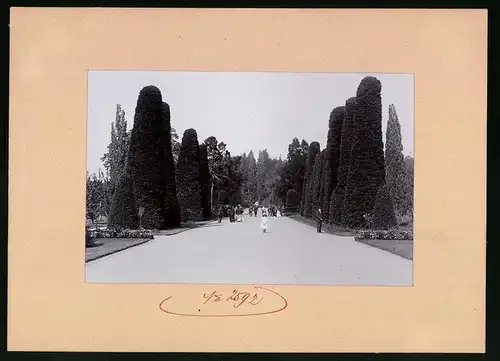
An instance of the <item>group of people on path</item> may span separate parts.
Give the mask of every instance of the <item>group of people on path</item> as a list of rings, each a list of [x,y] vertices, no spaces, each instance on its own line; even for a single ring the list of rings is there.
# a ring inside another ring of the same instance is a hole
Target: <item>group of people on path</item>
[[[281,217],[281,211],[279,208],[272,206],[268,208],[258,206],[254,205],[249,207],[249,215],[257,217],[257,212],[260,207],[261,209],[261,220],[260,227],[265,234],[268,228],[268,217],[273,216],[279,218]],[[225,209],[229,218],[230,222],[242,222],[244,210],[242,206],[239,205],[235,207],[231,206],[223,206],[219,207],[218,214],[218,221],[220,224],[224,215]],[[322,212],[319,207],[316,213],[317,230],[318,234],[322,232],[322,227],[323,217]]]
[[[227,206],[225,207],[223,206],[219,207],[218,212],[218,222],[221,223],[223,217],[226,212],[230,222],[242,222],[243,218],[243,206],[239,205],[235,207],[231,206]]]
[[[260,212],[266,212],[266,216],[274,217],[278,217],[279,218],[282,216],[283,212],[283,207],[279,207],[272,205],[268,208],[264,207],[260,207],[255,205],[249,207],[249,216],[253,216],[257,217],[258,212],[259,208],[263,211]]]
[[[272,216],[280,219],[282,212],[278,207],[272,206],[268,208],[255,205],[249,207],[249,215],[257,217],[258,210],[261,209],[261,218],[260,227],[264,234],[268,229],[268,217]],[[224,216],[227,215],[230,222],[242,222],[244,210],[242,206],[239,205],[235,207],[231,206],[220,206],[217,213],[218,217],[218,223],[221,223]]]

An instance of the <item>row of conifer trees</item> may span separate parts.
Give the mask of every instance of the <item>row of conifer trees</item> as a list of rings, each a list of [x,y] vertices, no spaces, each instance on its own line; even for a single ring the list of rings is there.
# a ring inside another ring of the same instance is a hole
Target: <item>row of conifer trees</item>
[[[278,192],[285,191],[279,198],[283,198],[290,183],[300,197],[287,197],[286,203],[298,203],[301,214],[312,218],[319,207],[323,210],[323,218],[327,223],[348,228],[368,228],[373,221],[373,227],[386,229],[396,225],[395,211],[400,215],[413,211],[413,174],[409,174],[402,151],[401,130],[394,105],[389,106],[389,118],[386,135],[385,156],[382,131],[381,82],[374,77],[366,77],[359,84],[356,95],[331,111],[326,147],[321,149],[319,142],[304,143],[302,171],[288,168],[295,164],[289,154],[289,167],[278,167],[289,171],[276,179]],[[195,129],[188,129],[184,132],[176,163],[173,158],[169,105],[163,101],[160,89],[151,85],[140,90],[135,111],[133,128],[126,144],[126,156],[123,162],[124,166],[112,196],[108,219],[108,227],[136,229],[140,225],[145,228],[158,229],[176,227],[183,221],[211,218],[212,197],[208,153],[214,149],[207,150],[207,140],[200,145]],[[302,148],[297,140],[289,146],[289,152],[294,154]],[[243,192],[246,197],[245,187],[252,177],[247,176],[243,184]],[[288,172],[293,180],[286,182]],[[296,178],[295,174],[300,174],[300,183]],[[246,169],[245,162],[243,157],[242,167]]]
[[[321,149],[319,142],[315,141],[310,144],[306,161],[300,209],[302,216],[314,217],[318,208],[322,209],[324,222],[345,228],[356,229],[366,228],[387,229],[397,225],[396,212],[401,215],[413,211],[413,180],[406,170],[401,141],[401,131],[394,105],[389,106],[389,119],[387,127],[385,154],[382,133],[381,83],[377,78],[369,76],[364,78],[359,84],[356,95],[348,99],[344,105],[336,107],[330,115],[326,148]]]
[[[193,129],[188,129],[184,132],[176,165],[173,160],[169,104],[163,101],[161,91],[156,86],[146,86],[139,92],[134,118],[134,122],[129,141],[124,168],[112,196],[107,227],[123,229],[136,229],[140,226],[147,229],[163,229],[179,226],[181,221],[198,220],[211,217],[209,173],[206,145],[198,142],[197,132]]]

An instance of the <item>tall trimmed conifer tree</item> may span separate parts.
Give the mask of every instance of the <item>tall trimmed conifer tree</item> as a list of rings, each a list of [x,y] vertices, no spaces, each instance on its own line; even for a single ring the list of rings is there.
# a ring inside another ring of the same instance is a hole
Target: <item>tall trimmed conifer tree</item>
[[[373,213],[376,195],[379,188],[385,181],[384,154],[382,136],[381,83],[377,78],[369,76],[362,80],[357,90],[356,99],[356,107],[354,127],[354,136],[351,155],[352,159],[351,168],[348,178],[345,199],[344,217],[346,225],[350,228],[364,228],[368,225],[365,216]]]
[[[162,136],[164,130],[162,96],[160,90],[154,86],[146,86],[140,91],[135,111],[134,122],[130,140],[127,171],[130,178],[137,211],[141,206],[144,210],[142,217],[142,227],[149,229],[160,229],[164,223],[164,213],[163,208],[164,204],[165,188],[164,149],[162,149]]]
[[[196,130],[190,128],[185,131],[183,135],[176,172],[176,177],[177,191],[181,217],[182,221],[192,221],[203,219],[202,191],[200,181],[200,153],[198,139]]]

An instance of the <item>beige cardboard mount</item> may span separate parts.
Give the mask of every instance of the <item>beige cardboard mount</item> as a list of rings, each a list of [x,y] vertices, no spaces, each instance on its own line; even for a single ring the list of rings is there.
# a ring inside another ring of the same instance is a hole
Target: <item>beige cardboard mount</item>
[[[8,343],[9,350],[60,351],[210,351],[343,352],[483,352],[485,348],[485,196],[487,12],[483,10],[331,10],[36,8],[11,8],[10,142],[9,146]],[[288,302],[285,311],[253,317],[185,317],[163,313],[158,304],[173,293],[180,298],[209,291],[211,287],[196,285],[134,285],[84,284],[84,261],[87,70],[129,70],[264,71],[408,73],[415,74],[415,210],[414,287],[348,287],[272,286]]]

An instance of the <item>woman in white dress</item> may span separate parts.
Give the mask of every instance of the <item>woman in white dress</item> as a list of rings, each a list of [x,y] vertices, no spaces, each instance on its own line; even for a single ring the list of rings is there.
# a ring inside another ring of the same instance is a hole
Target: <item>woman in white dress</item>
[[[279,209],[277,209],[277,213],[276,214],[277,218],[281,218],[281,213]]]
[[[260,228],[262,229],[263,233],[266,233],[268,226],[268,220],[267,213],[264,209],[262,210],[261,221]]]

